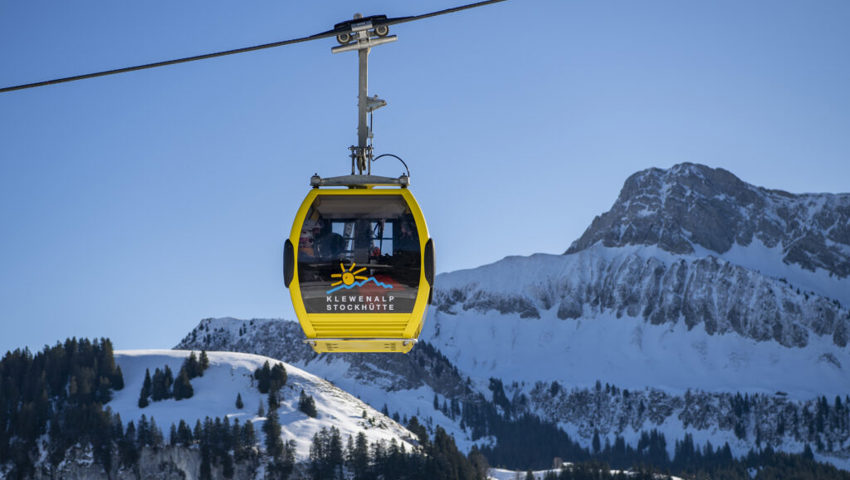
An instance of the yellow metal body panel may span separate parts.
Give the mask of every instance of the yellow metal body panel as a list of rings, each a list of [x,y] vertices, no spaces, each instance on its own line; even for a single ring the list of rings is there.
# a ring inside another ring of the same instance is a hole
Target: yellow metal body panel
[[[289,238],[294,246],[295,264],[293,279],[289,286],[294,309],[307,338],[307,342],[317,352],[392,352],[407,353],[412,349],[424,323],[431,288],[425,277],[424,259],[425,245],[430,237],[424,216],[412,193],[406,188],[369,188],[337,189],[337,188],[311,189],[297,212]],[[360,313],[308,313],[305,308],[298,276],[299,237],[308,211],[318,196],[341,196],[375,195],[402,196],[410,210],[416,224],[420,249],[420,276],[417,296],[411,313],[383,313],[371,315]]]

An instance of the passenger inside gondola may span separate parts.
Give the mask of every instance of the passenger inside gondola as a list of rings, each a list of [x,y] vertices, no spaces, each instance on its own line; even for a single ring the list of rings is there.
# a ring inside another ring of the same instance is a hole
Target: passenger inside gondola
[[[344,248],[344,242],[343,238],[340,234],[333,232],[331,223],[326,223],[320,219],[318,230],[314,230],[314,249],[318,258],[323,262],[332,262],[340,259]]]

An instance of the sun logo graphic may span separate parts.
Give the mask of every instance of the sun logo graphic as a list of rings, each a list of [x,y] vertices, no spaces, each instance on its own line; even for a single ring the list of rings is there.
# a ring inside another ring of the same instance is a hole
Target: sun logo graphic
[[[364,266],[354,271],[356,263],[352,262],[351,266],[347,270],[343,263],[340,263],[341,272],[332,274],[331,278],[339,278],[340,280],[331,284],[331,289],[325,293],[330,294],[339,290],[344,289],[349,290],[355,287],[361,287],[370,282],[385,289],[392,289],[394,286],[380,282],[373,277],[369,277],[358,275],[367,269]]]

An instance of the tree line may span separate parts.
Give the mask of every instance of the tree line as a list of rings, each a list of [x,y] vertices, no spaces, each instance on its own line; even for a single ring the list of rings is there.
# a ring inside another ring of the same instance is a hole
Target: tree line
[[[123,374],[114,361],[112,343],[107,339],[92,340],[72,338],[34,354],[27,349],[7,352],[0,363],[0,464],[11,464],[10,479],[31,476],[38,451],[37,439],[44,434],[49,434],[48,458],[53,461],[64,456],[65,449],[78,442],[93,444],[95,457],[101,461],[107,448],[110,417],[101,406],[112,398],[112,391],[124,388]]]
[[[344,479],[363,480],[395,479],[402,480],[446,479],[461,480],[486,480],[489,467],[485,458],[475,448],[468,456],[459,451],[452,437],[441,427],[436,427],[433,437],[429,438],[425,429],[421,427],[416,417],[410,417],[409,430],[418,432],[418,449],[409,449],[395,440],[374,442],[370,444],[362,430],[353,438],[350,434],[344,444],[337,427],[323,428],[313,436],[307,468],[311,480],[340,480]]]
[[[479,450],[487,459],[490,464],[520,470],[531,468],[539,470],[551,466],[553,458],[559,457],[585,466],[580,468],[566,469],[558,473],[557,479],[600,478],[617,478],[603,475],[597,468],[595,476],[587,477],[594,468],[584,468],[588,465],[602,465],[618,470],[630,469],[636,472],[651,472],[671,474],[691,478],[708,478],[749,479],[748,471],[758,472],[756,478],[767,479],[789,478],[850,480],[850,473],[837,469],[831,465],[815,461],[812,447],[807,443],[801,453],[778,453],[770,446],[752,449],[742,458],[735,459],[728,443],[715,447],[709,441],[701,447],[695,444],[691,434],[685,434],[682,439],[675,441],[672,458],[668,453],[668,441],[662,433],[654,429],[642,432],[635,446],[629,445],[622,436],[616,435],[612,444],[606,435],[604,442],[598,431],[594,432],[590,447],[584,447],[555,424],[528,413],[520,413],[523,409],[508,401],[500,381],[493,379],[490,384],[494,400],[490,402],[480,394],[464,401],[461,411],[462,427],[470,431],[474,438],[494,437],[497,442],[480,446]],[[844,408],[840,399],[831,407],[823,396],[817,403],[812,419],[823,418],[825,423],[836,417],[841,418]],[[736,407],[745,415],[751,401],[750,397],[740,396]],[[818,423],[813,421],[813,430],[818,431]]]

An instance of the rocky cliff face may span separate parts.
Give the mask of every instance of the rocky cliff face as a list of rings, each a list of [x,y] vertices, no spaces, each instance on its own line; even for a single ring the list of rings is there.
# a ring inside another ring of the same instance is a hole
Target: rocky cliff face
[[[633,174],[626,182],[612,209],[595,219],[584,235],[573,243],[561,260],[543,255],[509,259],[466,272],[455,272],[438,277],[435,298],[439,311],[456,314],[467,312],[517,314],[522,318],[541,318],[542,312],[554,309],[561,320],[592,317],[608,312],[642,318],[654,325],[684,323],[688,329],[703,327],[708,334],[735,334],[758,341],[774,341],[786,347],[806,347],[811,336],[829,336],[836,346],[846,347],[850,330],[850,310],[841,302],[850,298],[850,194],[794,194],[749,185],[725,170],[683,163],[666,170],[650,169]]]
[[[473,280],[466,274],[448,274],[439,278],[435,297],[437,308],[442,312],[459,315],[494,311],[503,314],[517,314],[522,318],[541,318],[542,312],[553,311],[560,320],[586,318],[608,313],[642,318],[654,325],[684,323],[688,329],[701,327],[709,334],[735,334],[758,341],[774,341],[786,347],[806,347],[811,335],[828,336],[837,346],[846,347],[850,330],[850,311],[839,302],[799,288],[783,279],[773,279],[714,256],[701,258],[660,255],[641,249],[625,249],[614,252],[594,247],[563,257],[539,255],[527,258],[514,258],[476,269]],[[513,280],[508,286],[502,282],[505,277]]]
[[[755,238],[768,247],[781,246],[784,262],[798,265],[809,270],[822,269],[841,278],[850,276],[850,194],[795,194],[753,186],[742,181],[726,170],[686,163],[664,170],[655,168],[638,172],[628,178],[611,210],[596,218],[582,236],[572,244],[566,253],[575,253],[597,244],[612,247],[631,245],[655,245],[673,254],[694,254],[696,245],[720,254],[730,250],[734,244],[749,246]]]
[[[107,472],[102,465],[94,463],[90,444],[84,448],[78,446],[69,450],[64,460],[54,468],[47,461],[38,466],[32,478],[36,480],[43,480],[59,478],[70,480],[188,480],[201,478],[201,451],[197,448],[170,446],[160,448],[144,447],[140,449],[138,464],[132,468],[115,465]],[[236,462],[232,478],[253,478],[261,465],[257,457]],[[211,478],[224,478],[222,468],[214,464],[211,469]]]

